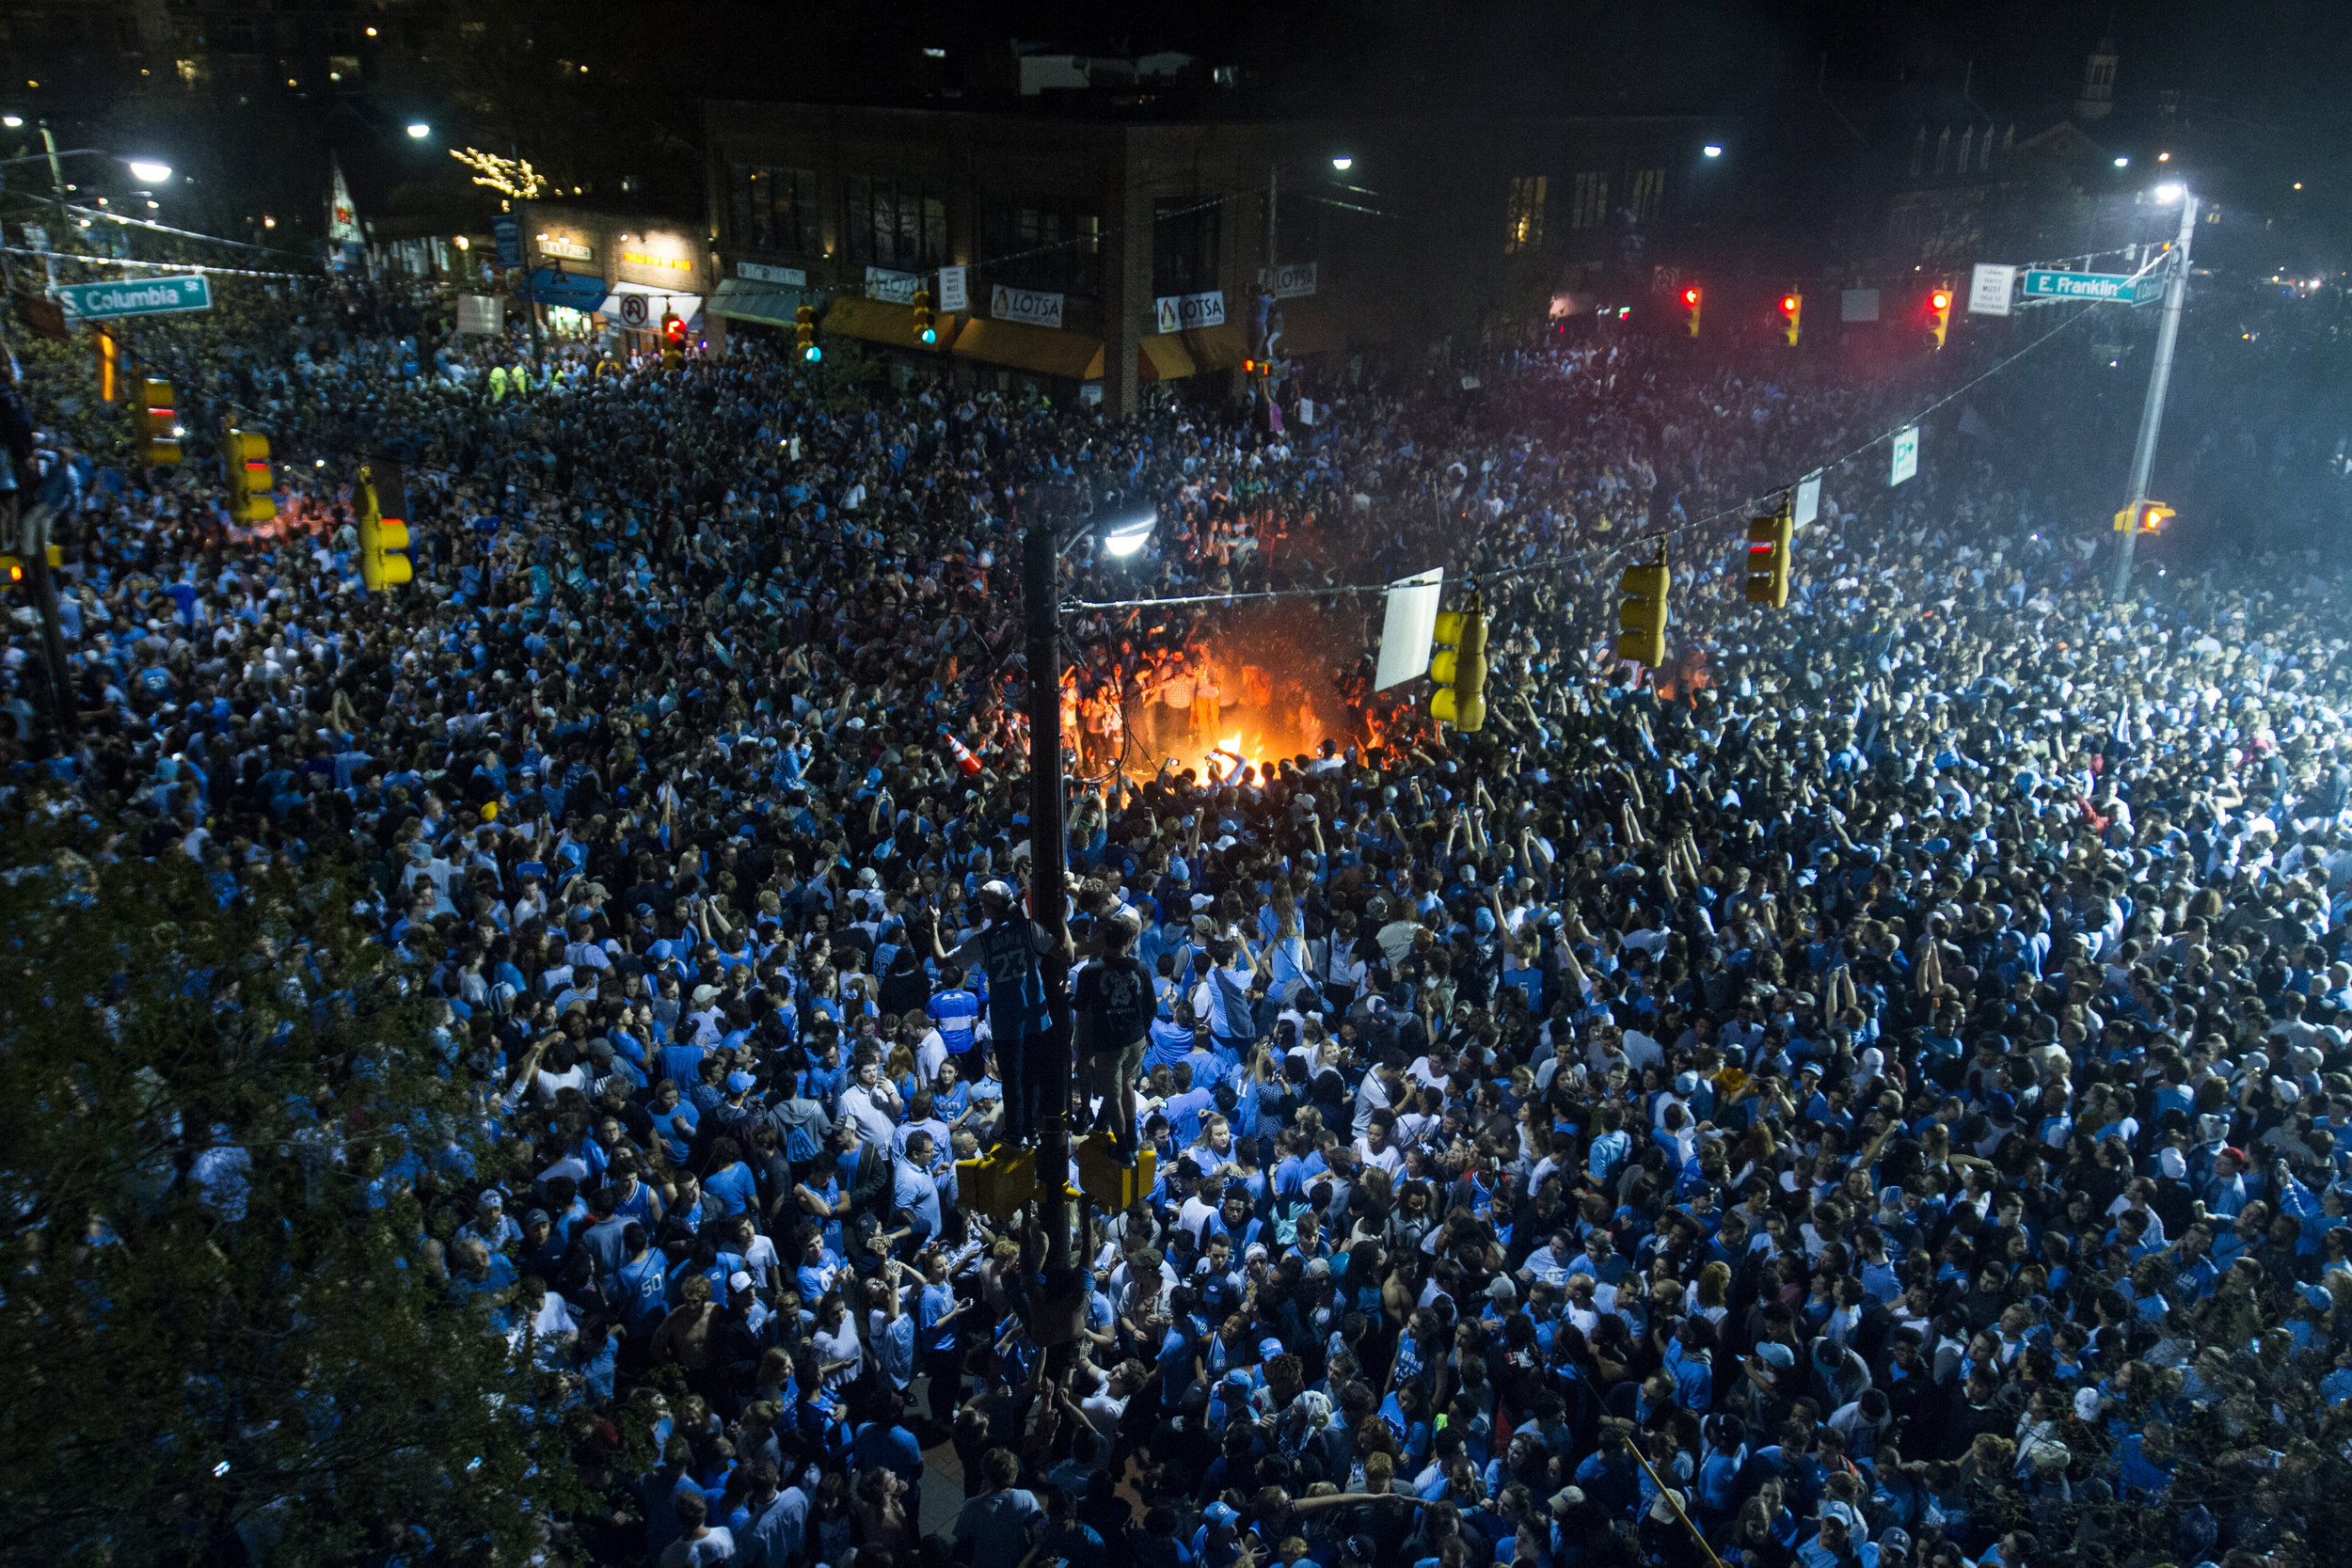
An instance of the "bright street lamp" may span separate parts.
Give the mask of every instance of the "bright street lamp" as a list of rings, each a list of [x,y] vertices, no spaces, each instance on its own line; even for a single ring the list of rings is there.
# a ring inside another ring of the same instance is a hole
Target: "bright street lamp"
[[[2130,160],[2128,156],[2117,156],[2113,161],[2113,166],[2120,168],[2129,167]]]
[[[406,134],[410,138],[421,140],[431,135],[431,126],[427,123],[422,121],[409,122],[405,128]]]
[[[2163,204],[2169,204],[2180,198],[2184,192],[2184,186],[2178,182],[2169,182],[2155,186],[2152,193],[2156,201]]]
[[[9,129],[21,128],[24,122],[21,116],[13,114],[0,116],[0,125]]]
[[[1148,514],[1140,518],[1123,523],[1104,537],[1103,548],[1107,555],[1117,558],[1129,558],[1142,550],[1149,542],[1156,524],[1156,514]]]
[[[1724,148],[1719,144],[1708,144],[1703,149],[1703,155],[1708,159],[1718,158],[1723,155]]]
[[[1333,156],[1330,160],[1331,165],[1334,169],[1341,172],[1345,172],[1351,169],[1354,161],[1352,155],[1343,153]]]
[[[151,186],[167,182],[172,174],[171,166],[158,160],[127,160],[128,170],[143,183]]]

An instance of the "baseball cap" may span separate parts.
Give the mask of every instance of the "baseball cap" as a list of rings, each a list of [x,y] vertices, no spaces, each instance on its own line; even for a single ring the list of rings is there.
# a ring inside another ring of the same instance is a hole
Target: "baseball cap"
[[[1211,1527],[1231,1527],[1238,1520],[1239,1514],[1231,1505],[1219,1500],[1211,1502],[1203,1512],[1203,1517]]]
[[[729,1277],[728,1284],[731,1291],[750,1291],[754,1285],[754,1278],[748,1272],[739,1270],[734,1272]]]
[[[1792,1368],[1796,1362],[1793,1353],[1787,1345],[1774,1341],[1767,1341],[1757,1345],[1757,1354],[1767,1363],[1776,1368],[1785,1369]]]
[[[725,1080],[726,1088],[731,1092],[740,1092],[747,1091],[754,1087],[755,1080],[751,1073],[739,1070],[730,1073]]]
[[[1555,1513],[1565,1513],[1582,1505],[1585,1500],[1585,1496],[1580,1487],[1570,1485],[1551,1495],[1549,1500],[1549,1508]]]

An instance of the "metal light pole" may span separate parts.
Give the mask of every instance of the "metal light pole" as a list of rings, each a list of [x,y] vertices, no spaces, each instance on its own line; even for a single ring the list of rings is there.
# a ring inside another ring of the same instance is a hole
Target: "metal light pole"
[[[1051,481],[1037,499],[1024,534],[1024,604],[1030,694],[1030,917],[1052,932],[1061,929],[1066,912],[1066,842],[1059,689],[1057,523],[1073,507],[1067,484]],[[1045,1045],[1049,1079],[1038,1146],[1038,1211],[1047,1240],[1044,1291],[1032,1319],[1040,1342],[1065,1363],[1079,1326],[1084,1299],[1073,1263],[1069,1188],[1073,1044],[1068,969],[1057,949],[1042,961],[1051,1025]]]
[[[2131,520],[2122,533],[2110,592],[2110,601],[2122,602],[2127,596],[2136,549],[2138,510],[2145,501],[2169,386],[2170,370],[2184,303],[2197,207],[2196,199],[2183,187],[2180,197],[2182,213],[2171,272],[2168,280],[2163,317],[2134,453],[2127,503]]]
[[[56,276],[55,253],[62,251],[70,219],[66,205],[60,158],[52,131],[43,119],[39,126],[51,176],[57,230],[47,248],[52,254],[44,258],[45,275],[51,295],[56,293]]]

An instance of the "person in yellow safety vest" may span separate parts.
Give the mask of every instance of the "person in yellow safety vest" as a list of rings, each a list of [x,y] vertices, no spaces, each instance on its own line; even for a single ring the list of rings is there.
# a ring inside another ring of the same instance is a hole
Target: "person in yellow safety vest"
[[[504,367],[494,365],[488,378],[490,400],[494,404],[502,401],[507,392],[508,381],[507,373]]]
[[[530,377],[528,369],[525,365],[518,363],[511,370],[510,384],[513,389],[519,397],[530,389]]]

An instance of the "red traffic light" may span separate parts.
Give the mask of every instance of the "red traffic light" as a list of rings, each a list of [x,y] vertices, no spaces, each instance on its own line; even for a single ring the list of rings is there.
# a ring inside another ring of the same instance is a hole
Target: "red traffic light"
[[[1948,309],[1951,303],[1951,295],[1947,291],[1938,290],[1931,294],[1931,307],[1939,311]]]
[[[666,312],[661,320],[661,330],[666,341],[673,345],[682,345],[686,336],[686,323],[676,312]]]
[[[1791,294],[1783,296],[1780,302],[1780,308],[1783,312],[1792,314],[1799,309],[1799,300],[1797,296]]]
[[[1694,307],[1699,304],[1701,297],[1701,291],[1695,286],[1684,288],[1681,294],[1682,302],[1687,306]]]

